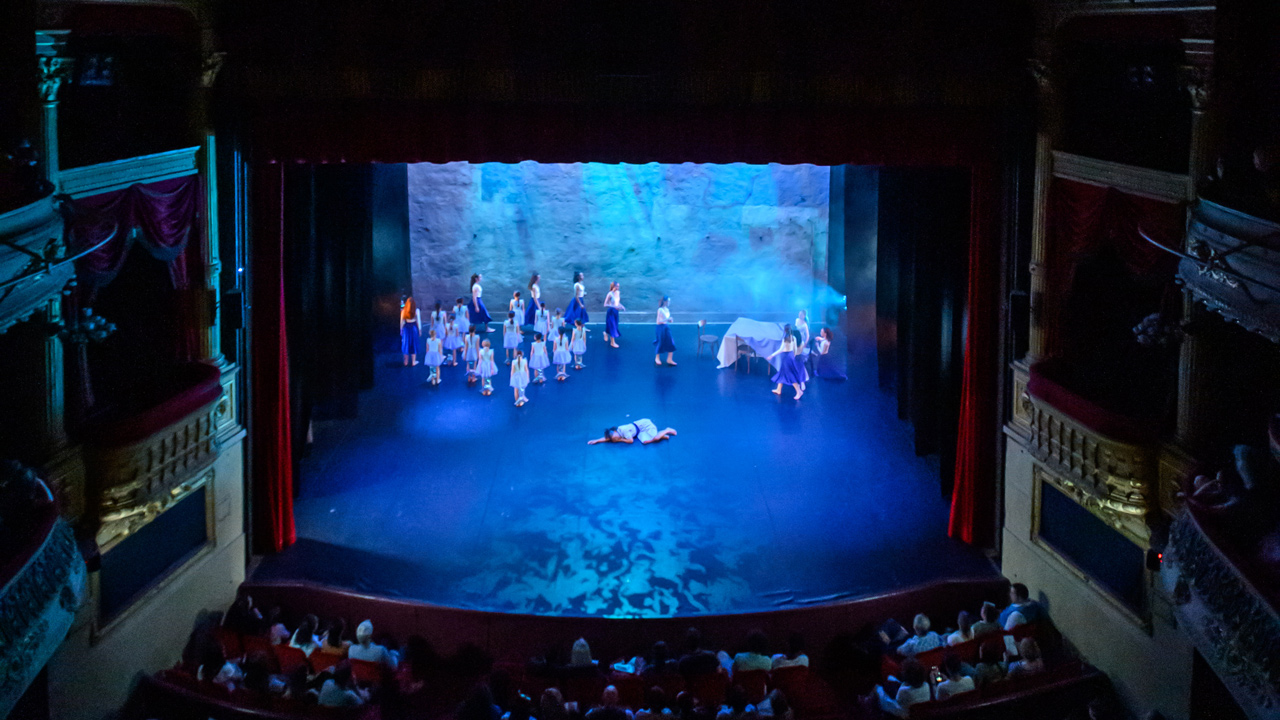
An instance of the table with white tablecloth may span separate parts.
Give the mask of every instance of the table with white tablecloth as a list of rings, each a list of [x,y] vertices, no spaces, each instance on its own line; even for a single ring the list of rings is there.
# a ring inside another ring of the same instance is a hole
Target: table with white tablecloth
[[[724,335],[716,356],[719,362],[718,368],[724,368],[734,364],[737,358],[737,346],[739,341],[749,346],[760,358],[766,358],[779,349],[783,339],[783,324],[757,321],[746,318],[738,318],[731,325]],[[769,362],[776,371],[781,355]],[[802,350],[802,355],[807,355],[808,351],[807,347]]]

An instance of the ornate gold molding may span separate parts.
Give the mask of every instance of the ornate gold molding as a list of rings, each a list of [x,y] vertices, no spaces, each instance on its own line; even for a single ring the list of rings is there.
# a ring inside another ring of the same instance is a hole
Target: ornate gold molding
[[[1114,440],[1089,429],[1055,408],[1027,394],[1020,401],[1029,420],[1028,450],[1048,471],[1044,476],[1084,507],[1121,533],[1143,547],[1149,546],[1150,534],[1147,517],[1152,505],[1157,477],[1154,448]]]
[[[1166,172],[1112,162],[1054,150],[1053,176],[1110,187],[1129,193],[1148,197],[1166,202],[1185,202],[1188,198],[1188,177],[1184,174]]]
[[[39,76],[39,92],[42,102],[49,104],[58,103],[58,94],[61,85],[69,76],[74,64],[72,58],[52,56],[41,56],[36,59]]]

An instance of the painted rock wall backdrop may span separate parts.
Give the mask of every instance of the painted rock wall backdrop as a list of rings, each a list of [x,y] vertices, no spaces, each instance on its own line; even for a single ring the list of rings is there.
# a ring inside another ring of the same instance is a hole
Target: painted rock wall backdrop
[[[610,281],[621,281],[628,318],[649,322],[661,296],[670,295],[676,321],[692,321],[705,314],[721,320],[738,314],[780,321],[794,316],[796,309],[810,308],[827,286],[827,262],[830,168],[810,165],[616,164],[466,163],[408,165],[408,196],[411,269],[414,295],[424,309],[467,294],[470,274],[482,272],[485,302],[496,320],[517,288],[525,295],[531,273],[539,271],[544,302],[553,307],[567,307],[575,269],[586,273],[587,307],[595,320],[603,320],[602,302]]]

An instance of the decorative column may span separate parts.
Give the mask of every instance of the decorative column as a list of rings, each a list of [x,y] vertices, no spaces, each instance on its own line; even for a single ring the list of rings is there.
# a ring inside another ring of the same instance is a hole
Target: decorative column
[[[1205,308],[1195,300],[1190,292],[1183,290],[1183,323],[1185,334],[1180,349],[1177,423],[1175,437],[1178,445],[1188,451],[1201,447],[1206,438],[1206,423],[1211,421],[1209,389],[1204,379],[1210,374],[1207,366],[1210,361],[1208,349],[1213,339],[1206,337]],[[1189,94],[1192,106],[1190,155],[1188,165],[1188,203],[1193,207],[1198,195],[1199,184],[1209,177],[1213,162],[1212,141],[1209,133],[1210,119],[1207,112],[1210,96],[1207,69],[1196,66],[1187,66],[1182,69],[1182,84]]]
[[[206,53],[203,63],[201,96],[196,104],[200,132],[203,138],[200,156],[201,173],[204,181],[205,203],[205,221],[202,257],[205,268],[205,281],[202,320],[203,328],[200,337],[200,358],[221,367],[226,364],[221,348],[221,337],[219,311],[220,303],[220,277],[222,268],[219,252],[219,240],[217,178],[216,133],[208,126],[206,109],[207,97],[212,88],[225,57],[223,52]]]
[[[44,159],[45,179],[57,186],[57,178],[59,170],[57,107],[60,86],[70,73],[73,62],[72,58],[44,55],[37,58],[39,77],[39,92],[42,103],[42,131],[40,139],[40,151]]]
[[[1029,344],[1026,361],[1028,365],[1042,358],[1047,353],[1044,321],[1044,301],[1046,289],[1045,262],[1047,251],[1047,214],[1048,196],[1053,174],[1053,148],[1060,134],[1061,114],[1056,89],[1048,67],[1038,60],[1031,60],[1029,69],[1038,86],[1039,107],[1037,125],[1033,204],[1031,261],[1029,268],[1031,280]]]

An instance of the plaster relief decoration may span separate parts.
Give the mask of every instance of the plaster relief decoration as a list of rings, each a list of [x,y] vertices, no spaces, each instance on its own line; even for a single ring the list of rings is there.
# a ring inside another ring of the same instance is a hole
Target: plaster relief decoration
[[[1244,213],[1207,200],[1201,200],[1193,208],[1187,236],[1187,252],[1183,255],[1178,268],[1178,281],[1209,309],[1253,332],[1263,335],[1273,342],[1280,342],[1280,225]]]
[[[39,93],[42,101],[47,104],[57,103],[61,84],[69,77],[74,64],[71,58],[51,56],[42,56],[37,59],[37,66],[39,74]]]

